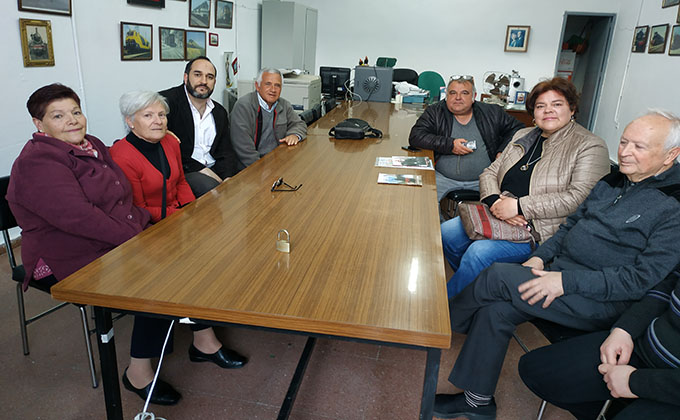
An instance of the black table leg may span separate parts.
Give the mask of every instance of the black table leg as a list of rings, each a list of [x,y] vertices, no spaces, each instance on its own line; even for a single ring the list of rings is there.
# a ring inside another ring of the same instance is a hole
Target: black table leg
[[[113,324],[110,310],[100,307],[94,307],[97,339],[100,357],[101,369],[107,416],[107,420],[123,420],[122,406],[118,376],[114,334],[113,333]]]
[[[421,401],[420,420],[431,420],[433,415],[434,399],[437,387],[441,350],[436,348],[427,348],[427,356],[425,373],[424,378],[423,392]]]
[[[290,384],[285,398],[278,415],[277,420],[283,420],[288,419],[301,383],[312,352],[316,342],[316,337],[308,337],[308,338]]]

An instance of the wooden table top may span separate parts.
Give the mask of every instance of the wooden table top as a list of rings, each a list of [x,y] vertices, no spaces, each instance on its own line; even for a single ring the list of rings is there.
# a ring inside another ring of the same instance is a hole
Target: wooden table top
[[[408,132],[422,110],[381,103],[362,103],[351,107],[343,103],[309,128],[308,139],[293,147],[281,146],[212,191],[52,287],[54,299],[118,309],[161,314],[439,348],[449,348],[451,336],[434,172],[373,167],[376,156],[407,155],[400,147],[408,144]],[[384,139],[336,140],[328,137],[328,129],[347,117],[362,118],[384,132]],[[378,172],[423,174],[423,187],[377,184]],[[277,252],[275,244],[278,230],[287,229],[291,236],[291,254]],[[297,192],[270,192],[272,184],[280,176],[291,185],[304,184]],[[417,154],[433,156],[426,150]]]

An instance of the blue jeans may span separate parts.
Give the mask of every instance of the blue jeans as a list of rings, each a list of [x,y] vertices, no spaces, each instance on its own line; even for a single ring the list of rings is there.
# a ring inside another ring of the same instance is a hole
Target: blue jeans
[[[497,240],[470,240],[463,227],[460,217],[456,217],[441,224],[441,231],[444,254],[451,267],[455,272],[447,284],[448,298],[454,297],[468,285],[473,282],[480,272],[495,262],[518,263],[524,262],[532,252],[530,243],[519,243]]]

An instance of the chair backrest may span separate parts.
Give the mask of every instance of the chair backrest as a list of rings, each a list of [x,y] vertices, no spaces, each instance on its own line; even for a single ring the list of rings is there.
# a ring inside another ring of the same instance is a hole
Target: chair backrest
[[[0,230],[8,230],[12,228],[17,227],[18,225],[9,207],[6,197],[7,192],[9,183],[9,176],[5,176],[0,178]]]
[[[418,85],[418,79],[419,75],[416,71],[412,69],[402,68],[398,68],[393,70],[393,82],[406,82],[413,85]]]
[[[422,72],[418,78],[418,86],[422,89],[430,91],[428,102],[431,103],[435,102],[439,100],[441,86],[442,87],[446,85],[442,76],[436,72],[430,71]]]

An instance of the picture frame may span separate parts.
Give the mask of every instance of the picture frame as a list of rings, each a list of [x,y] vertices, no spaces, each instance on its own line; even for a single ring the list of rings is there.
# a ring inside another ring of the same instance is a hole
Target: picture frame
[[[530,30],[530,26],[512,25],[508,25],[506,30],[506,34],[504,52],[527,52],[529,39]]]
[[[148,61],[152,60],[153,54],[153,36],[152,25],[148,24],[127,22],[121,22],[120,44],[121,56],[121,61]]]
[[[51,21],[45,20],[19,19],[22,48],[23,61],[24,67],[46,67],[55,65],[51,27]]]
[[[212,46],[219,46],[219,37],[217,33],[209,33],[209,45]]]
[[[23,11],[40,13],[71,16],[72,12],[72,0],[18,0],[18,10]]]
[[[210,18],[211,0],[189,0],[189,26],[191,27],[210,28]]]
[[[667,43],[667,37],[669,28],[669,24],[659,24],[651,27],[649,38],[648,53],[651,54],[657,53],[662,54],[665,52],[665,48]]]
[[[632,48],[631,51],[635,53],[644,53],[646,49],[647,44],[649,35],[649,25],[639,26],[635,28],[634,33],[632,44]]]
[[[185,47],[186,37],[184,29],[165,27],[159,27],[159,57],[160,61],[181,61],[185,59]]]
[[[680,24],[680,7],[679,5],[677,17],[676,19],[676,23]]]
[[[662,8],[666,8],[678,5],[679,3],[680,5],[680,0],[662,0]]]
[[[525,91],[517,91],[515,97],[515,101],[513,102],[517,105],[524,105],[529,92]]]
[[[680,56],[680,25],[674,25],[672,28],[670,38],[670,43],[668,53],[671,56]]]
[[[232,29],[233,23],[233,7],[234,3],[232,1],[222,0],[216,0],[215,15],[215,28],[221,28]]]
[[[127,4],[147,6],[155,8],[164,8],[165,6],[165,0],[127,0]]]
[[[185,33],[185,59],[190,60],[197,57],[206,55],[206,31],[194,31],[186,30]]]

